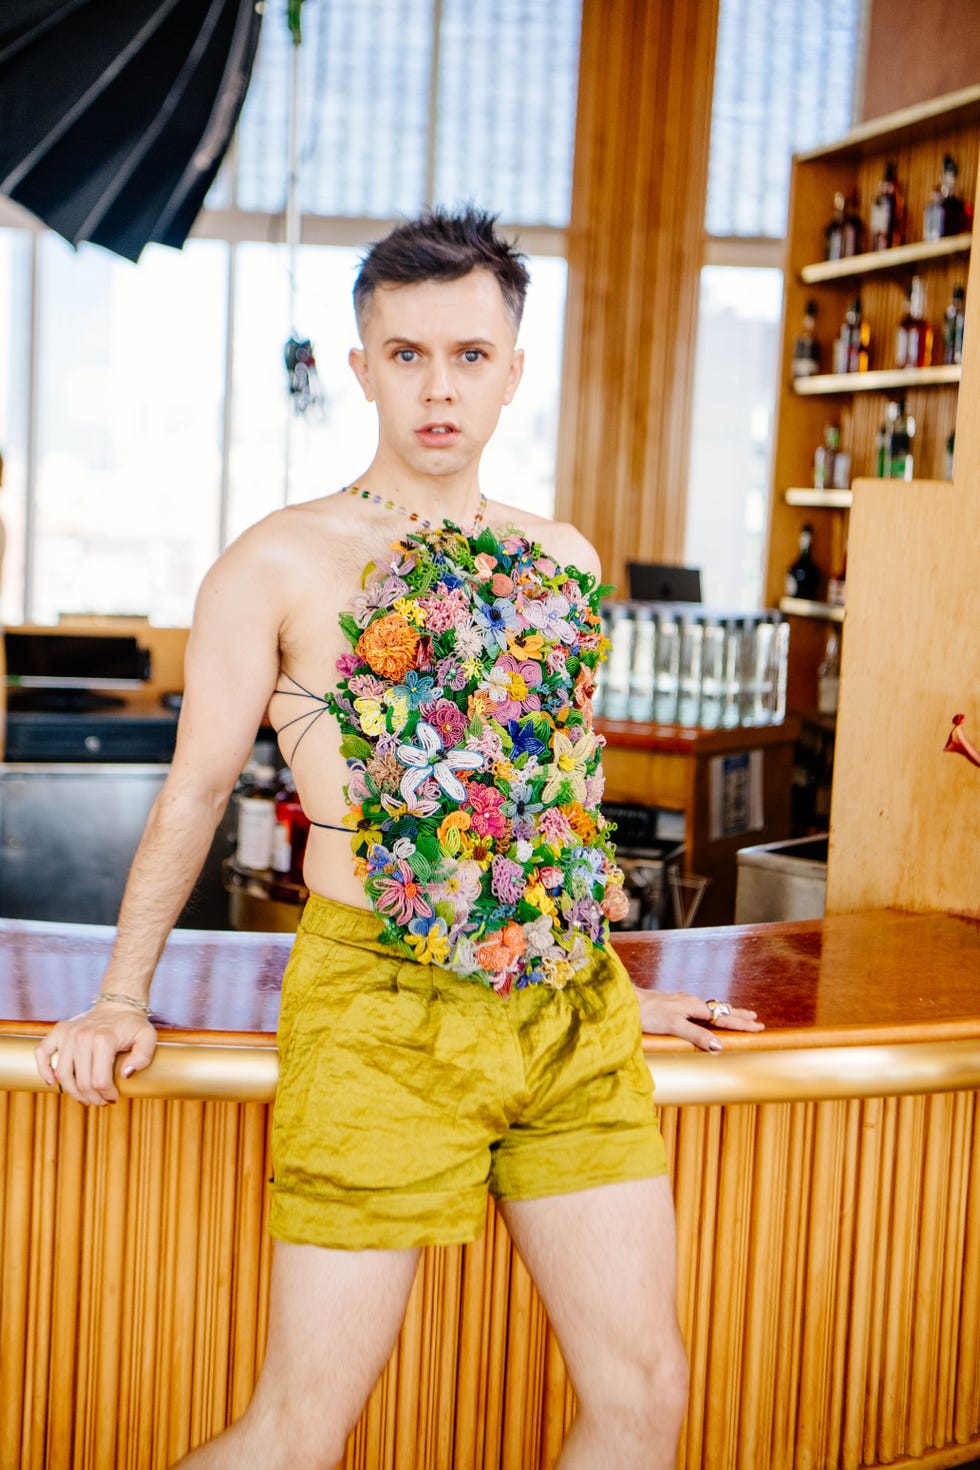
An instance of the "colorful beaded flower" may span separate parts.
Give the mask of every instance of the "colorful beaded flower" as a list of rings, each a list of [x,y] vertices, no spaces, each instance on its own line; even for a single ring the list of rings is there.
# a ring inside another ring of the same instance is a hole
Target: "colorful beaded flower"
[[[499,540],[488,527],[472,538],[447,521],[442,528],[416,532],[395,545],[393,560],[369,565],[352,611],[340,617],[352,651],[338,659],[339,687],[326,701],[340,724],[349,777],[345,792],[356,867],[375,912],[385,921],[381,939],[421,963],[437,963],[504,993],[538,982],[560,989],[587,962],[592,946],[607,943],[609,921],[623,916],[627,903],[600,803],[603,786],[600,757],[603,740],[591,727],[595,669],[608,652],[597,608],[606,591],[592,575],[559,565],[535,543],[511,528]]]

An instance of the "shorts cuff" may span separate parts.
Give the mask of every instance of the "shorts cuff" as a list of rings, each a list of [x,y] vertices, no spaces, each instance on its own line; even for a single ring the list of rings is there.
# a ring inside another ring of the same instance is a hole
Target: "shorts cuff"
[[[538,1147],[496,1157],[491,1184],[491,1194],[502,1200],[524,1200],[578,1192],[603,1185],[665,1175],[668,1168],[664,1141],[657,1124],[579,1139],[556,1135],[541,1139]]]
[[[354,1250],[415,1248],[430,1245],[466,1244],[475,1240],[484,1232],[487,1193],[484,1187],[448,1193],[415,1193],[378,1191],[346,1192],[340,1197],[304,1194],[273,1185],[269,1222],[270,1235],[286,1243],[311,1244],[330,1249]]]

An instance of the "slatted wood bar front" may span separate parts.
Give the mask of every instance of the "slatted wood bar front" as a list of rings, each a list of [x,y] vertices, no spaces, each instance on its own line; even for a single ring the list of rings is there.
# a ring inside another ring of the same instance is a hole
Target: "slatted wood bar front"
[[[975,1087],[980,1079],[980,1027],[974,996],[980,933],[977,920],[879,913],[810,923],[622,937],[618,944],[638,983],[755,1004],[770,1022],[762,1037],[729,1037],[719,1058],[650,1038],[649,1061],[659,1086],[678,1214],[680,1316],[692,1363],[692,1395],[679,1464],[685,1470],[848,1470],[881,1465],[955,1466],[980,1455],[980,1135]],[[3,1470],[158,1470],[243,1410],[264,1346],[270,1250],[265,1228],[269,1096],[276,1072],[273,1030],[287,939],[276,936],[175,934],[161,964],[154,997],[171,1029],[159,1060],[114,1108],[90,1111],[34,1087],[28,1034],[87,1001],[107,950],[108,931],[0,922],[0,1453]],[[469,1247],[425,1251],[398,1346],[348,1446],[344,1470],[527,1470],[554,1465],[575,1405],[560,1354],[528,1276],[492,1208],[483,1240]]]

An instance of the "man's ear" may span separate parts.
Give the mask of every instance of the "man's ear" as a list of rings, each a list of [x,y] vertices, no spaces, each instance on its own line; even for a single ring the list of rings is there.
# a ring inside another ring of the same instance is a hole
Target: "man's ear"
[[[513,355],[504,395],[503,404],[507,405],[512,401],[523,374],[525,354],[523,348],[515,348]]]
[[[367,401],[374,402],[375,396],[369,367],[364,349],[355,347],[350,350],[348,358],[349,365],[359,383]]]

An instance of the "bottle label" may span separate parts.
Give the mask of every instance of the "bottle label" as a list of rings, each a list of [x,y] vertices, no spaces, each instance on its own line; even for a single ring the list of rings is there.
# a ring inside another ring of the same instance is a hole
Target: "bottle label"
[[[818,682],[818,713],[823,714],[832,714],[837,712],[839,701],[839,676],[827,674],[819,677]]]
[[[238,798],[237,841],[237,860],[240,866],[257,871],[264,871],[270,867],[276,817],[275,802],[270,798],[242,796]]]

